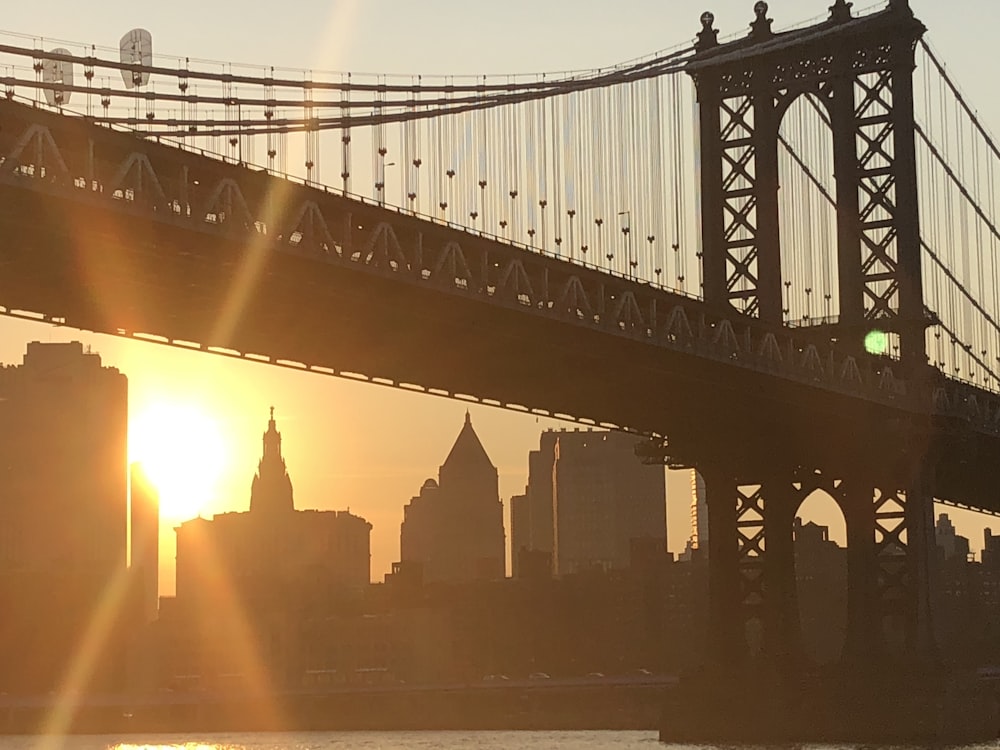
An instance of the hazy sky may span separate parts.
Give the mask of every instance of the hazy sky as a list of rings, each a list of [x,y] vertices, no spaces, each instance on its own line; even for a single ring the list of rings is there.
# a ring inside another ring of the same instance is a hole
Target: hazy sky
[[[224,61],[364,72],[442,73],[542,72],[603,66],[687,42],[698,29],[700,12],[710,8],[723,35],[742,31],[752,18],[752,0],[507,0],[501,3],[472,0],[296,0],[284,3],[193,2],[138,3],[113,0],[91,3],[50,0],[39,2],[4,2],[0,30],[114,47],[123,32],[138,25],[152,31],[156,53]],[[374,524],[372,572],[377,581],[397,557],[402,506],[439,467],[461,426],[466,405],[433,397],[71,331],[0,319],[0,362],[19,362],[27,340],[83,340],[129,376],[131,401],[136,410],[161,402],[214,414],[230,447],[230,459],[205,513],[246,508],[269,406],[274,404],[298,507],[349,508]],[[1000,126],[992,50],[1000,20],[998,0],[913,0],[912,7],[930,29],[929,38],[988,125]],[[500,473],[500,491],[504,501],[524,488],[528,450],[537,445],[539,429],[555,424],[518,414],[472,405],[473,422]],[[769,13],[778,28],[825,15],[832,0],[775,0]],[[670,547],[679,550],[687,533],[687,479],[672,478]],[[959,528],[979,547],[984,519],[955,513]],[[162,592],[173,591],[172,534],[165,534]]]

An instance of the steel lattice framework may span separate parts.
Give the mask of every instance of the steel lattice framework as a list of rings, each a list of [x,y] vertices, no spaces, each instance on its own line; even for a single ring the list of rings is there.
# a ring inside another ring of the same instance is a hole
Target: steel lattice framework
[[[758,1],[748,37],[719,46],[712,14],[703,14],[696,55],[686,68],[696,81],[700,113],[702,229],[705,303],[768,321],[783,320],[778,160],[781,120],[797,97],[812,97],[832,132],[836,184],[837,258],[840,318],[834,333],[852,351],[862,350],[865,333],[876,326],[899,337],[904,368],[912,374],[924,366],[926,317],[922,292],[912,79],[915,45],[925,30],[904,2],[892,2],[883,13],[864,19],[853,18],[848,3],[838,0],[825,24],[775,35],[764,3]],[[775,455],[749,471],[728,466],[724,457],[704,457],[693,461],[705,474],[709,500],[713,610],[718,654],[731,663],[753,645],[739,629],[754,623],[764,629],[760,647],[780,662],[793,658],[799,638],[791,527],[800,503],[817,489],[836,499],[848,520],[850,599],[848,657],[864,661],[902,642],[915,653],[930,654],[928,553],[933,545],[929,486],[919,465],[902,461],[903,471],[887,472],[865,460],[803,466]]]
[[[705,14],[695,57],[686,67],[697,84],[701,122],[703,250],[706,300],[769,320],[782,320],[782,275],[778,221],[779,185],[777,170],[780,125],[784,112],[799,96],[810,95],[826,109],[833,133],[836,186],[840,322],[855,329],[857,339],[867,327],[877,325],[902,337],[904,353],[913,361],[923,361],[926,320],[922,294],[915,163],[912,76],[915,44],[925,30],[904,2],[891,3],[888,10],[871,18],[855,19],[842,0],[831,9],[830,19],[820,26],[784,34],[773,34],[766,4],[760,3],[748,38],[719,47],[711,14]]]

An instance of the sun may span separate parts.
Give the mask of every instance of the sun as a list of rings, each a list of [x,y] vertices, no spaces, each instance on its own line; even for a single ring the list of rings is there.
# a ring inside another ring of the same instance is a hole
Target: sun
[[[218,422],[206,411],[195,405],[178,402],[161,401],[149,405],[129,419],[129,460],[141,463],[149,479],[159,493],[161,520],[178,522],[196,517],[213,497],[228,462],[228,451]]]

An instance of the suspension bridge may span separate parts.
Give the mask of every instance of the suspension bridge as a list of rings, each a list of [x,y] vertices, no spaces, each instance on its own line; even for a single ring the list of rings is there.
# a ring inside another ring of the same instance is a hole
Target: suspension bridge
[[[0,313],[482,402],[654,435],[646,459],[699,468],[709,488],[713,637],[719,661],[738,663],[746,652],[745,624],[762,623],[766,652],[781,663],[793,658],[798,640],[790,525],[800,502],[817,488],[829,493],[845,512],[849,551],[848,660],[872,664],[890,652],[932,653],[929,589],[932,498],[1000,513],[992,472],[1000,459],[1000,239],[997,197],[1000,149],[945,68],[905,0],[859,14],[837,0],[821,22],[777,33],[759,1],[747,36],[720,42],[708,12],[694,43],[604,69],[528,76],[396,76],[285,70],[154,55],[148,33],[135,29],[115,49],[67,43],[55,48],[12,33],[0,35]]]

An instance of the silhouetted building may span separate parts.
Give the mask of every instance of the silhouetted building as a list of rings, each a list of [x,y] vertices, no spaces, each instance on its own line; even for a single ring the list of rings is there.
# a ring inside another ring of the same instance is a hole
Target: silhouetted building
[[[156,619],[158,609],[159,525],[159,496],[138,462],[131,465],[130,484],[130,516],[131,520],[130,549],[130,569],[132,573],[133,585],[137,586],[142,604],[142,614],[144,622],[151,622]]]
[[[957,534],[954,526],[947,513],[940,513],[935,528],[935,539],[936,545],[941,551],[945,560],[957,559],[964,561],[968,560],[970,552],[970,544],[969,539]]]
[[[562,575],[593,568],[622,569],[629,567],[633,539],[652,538],[666,551],[665,481],[663,467],[643,465],[635,455],[635,437],[622,433],[584,431],[558,432],[552,474],[553,561],[555,574]]]
[[[0,692],[51,691],[63,680],[89,631],[93,669],[83,690],[119,688],[125,670],[120,630],[127,625],[132,601],[126,576],[127,502],[127,380],[117,369],[102,367],[101,358],[78,343],[31,343],[21,365],[0,368],[0,551]]]
[[[690,507],[691,531],[684,550],[679,557],[680,561],[689,561],[697,557],[704,560],[708,555],[708,513],[706,489],[704,479],[695,469],[690,469],[691,489],[691,503]]]
[[[512,496],[510,500],[510,525],[511,547],[511,576],[515,578],[520,577],[520,562],[521,552],[530,549],[530,511],[528,494]]]
[[[805,523],[796,516],[793,527],[795,567],[803,649],[809,660],[819,664],[826,664],[834,661],[840,657],[846,637],[847,583],[846,551],[829,538],[829,528],[810,521]]]
[[[982,563],[984,568],[1000,571],[1000,536],[993,535],[991,528],[984,528],[984,545],[982,555]]]
[[[553,571],[554,531],[553,506],[553,477],[556,445],[560,432],[548,430],[541,433],[538,450],[529,452],[528,463],[528,483],[525,491],[529,499],[529,524],[530,536],[527,542],[519,542],[519,549],[524,546],[537,553],[534,557],[538,562],[548,557],[550,575]]]
[[[267,431],[263,434],[263,454],[251,485],[250,512],[233,512],[187,521],[177,528],[177,596],[181,603],[216,601],[222,586],[236,591],[240,598],[260,606],[283,606],[292,598],[320,598],[341,589],[362,587],[370,583],[370,524],[364,519],[345,511],[295,510],[291,483],[281,451],[281,434],[277,431],[272,409]]]
[[[117,369],[102,367],[99,355],[84,350],[81,343],[31,343],[21,366],[0,368],[0,494],[0,527],[4,536],[0,551],[0,568],[88,569],[108,577],[126,565],[127,503],[127,380]]]
[[[403,563],[421,562],[424,582],[503,578],[505,574],[505,547],[502,504],[499,499],[497,470],[490,460],[471,424],[470,414],[466,413],[465,422],[449,454],[439,470],[439,480],[427,479],[418,494],[405,506],[400,535],[400,558]]]
[[[161,677],[166,684],[195,679],[199,685],[221,689],[239,688],[253,680],[265,680],[275,688],[299,683],[308,645],[300,642],[302,624],[311,618],[324,618],[361,594],[370,582],[370,523],[348,511],[297,510],[272,409],[267,431],[263,434],[263,453],[251,485],[250,510],[188,520],[177,528],[176,600],[161,610],[158,634],[164,655],[165,673]]]

